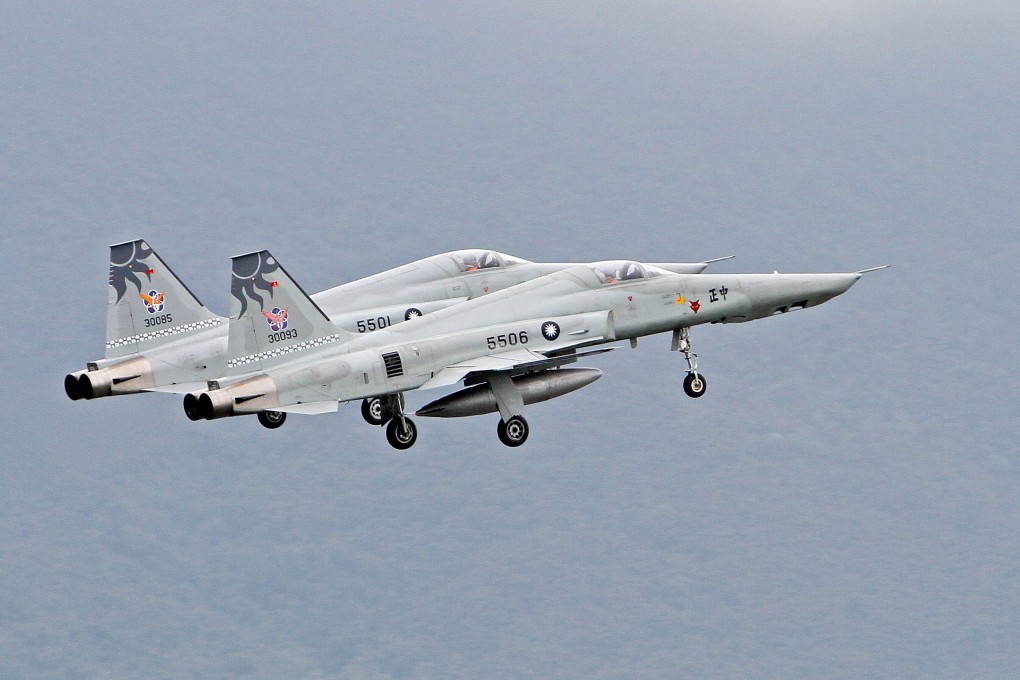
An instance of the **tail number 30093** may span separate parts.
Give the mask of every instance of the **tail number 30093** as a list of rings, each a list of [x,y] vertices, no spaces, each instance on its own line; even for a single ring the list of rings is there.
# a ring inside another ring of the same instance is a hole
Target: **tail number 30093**
[[[298,333],[296,329],[288,329],[272,333],[268,335],[268,339],[269,343],[273,343],[280,342],[287,339],[294,339],[298,337]]]
[[[528,343],[528,336],[526,331],[513,332],[496,336],[489,336],[486,340],[488,349],[504,348],[510,346],[524,345]]]

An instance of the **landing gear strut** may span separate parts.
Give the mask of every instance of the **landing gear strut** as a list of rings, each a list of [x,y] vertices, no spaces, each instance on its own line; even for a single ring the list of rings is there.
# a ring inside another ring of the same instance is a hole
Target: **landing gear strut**
[[[523,398],[509,375],[503,372],[495,372],[489,377],[488,382],[497,403],[501,418],[497,428],[497,434],[501,442],[508,447],[519,447],[528,439],[529,427],[527,422],[521,414],[524,406]]]
[[[673,331],[672,350],[683,352],[688,366],[687,375],[684,380],[683,385],[684,392],[690,397],[695,398],[701,397],[707,389],[707,380],[697,371],[697,354],[692,351],[690,336],[688,327],[684,327]]]
[[[417,428],[411,419],[406,417],[403,412],[404,403],[403,394],[392,394],[384,397],[380,400],[380,424],[386,421],[386,436],[390,445],[399,450],[409,449],[415,442],[417,437]],[[371,411],[363,406],[363,416],[367,410]],[[370,403],[370,399],[364,403]]]

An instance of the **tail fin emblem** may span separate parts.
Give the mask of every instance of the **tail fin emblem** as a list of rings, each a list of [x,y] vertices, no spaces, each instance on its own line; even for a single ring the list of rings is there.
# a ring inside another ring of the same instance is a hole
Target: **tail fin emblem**
[[[275,307],[270,312],[262,311],[262,313],[266,318],[271,329],[275,332],[283,330],[288,327],[288,310]]]
[[[164,301],[165,291],[161,292],[157,292],[156,290],[150,290],[148,294],[140,292],[139,294],[145,304],[147,311],[151,314],[155,314],[162,311],[164,308]]]

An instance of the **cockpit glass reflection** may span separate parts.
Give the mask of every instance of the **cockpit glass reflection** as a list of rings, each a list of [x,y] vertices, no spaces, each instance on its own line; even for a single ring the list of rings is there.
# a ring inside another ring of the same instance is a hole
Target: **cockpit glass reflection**
[[[461,251],[451,254],[451,256],[457,264],[461,272],[471,272],[486,269],[497,268],[503,266],[502,259],[499,254],[493,251],[474,250],[472,251]]]
[[[638,280],[647,278],[647,274],[645,269],[641,264],[631,261],[596,262],[592,268],[602,284],[607,285],[615,284],[626,281]]]

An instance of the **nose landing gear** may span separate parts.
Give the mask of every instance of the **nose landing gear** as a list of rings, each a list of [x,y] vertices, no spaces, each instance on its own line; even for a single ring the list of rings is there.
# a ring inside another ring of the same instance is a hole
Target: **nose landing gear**
[[[687,375],[683,382],[683,390],[689,397],[696,398],[703,396],[707,389],[707,380],[697,371],[697,354],[692,351],[690,336],[688,327],[674,330],[673,334],[671,350],[683,352],[688,366]]]

